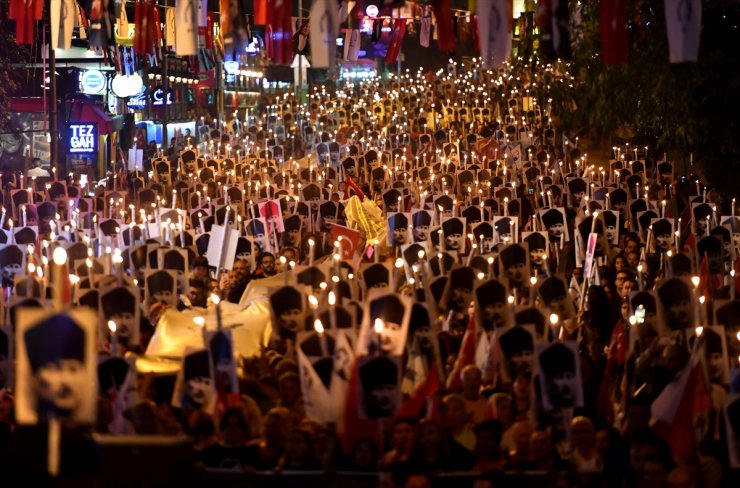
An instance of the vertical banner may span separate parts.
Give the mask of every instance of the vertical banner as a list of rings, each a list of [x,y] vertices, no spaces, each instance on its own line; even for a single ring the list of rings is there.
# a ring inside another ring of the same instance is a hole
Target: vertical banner
[[[450,53],[454,51],[456,47],[455,37],[453,30],[453,21],[451,7],[451,0],[431,0],[430,4],[432,5],[434,15],[436,22],[436,32],[438,40],[438,45],[441,50]]]
[[[547,59],[569,59],[572,57],[570,28],[570,17],[567,0],[539,0],[537,7],[537,23],[541,33],[540,40],[540,46],[543,56]]]
[[[165,7],[165,38],[166,46],[170,47],[176,45],[176,34],[175,9],[170,7]]]
[[[233,28],[231,18],[232,20],[231,4],[230,0],[220,0],[220,13],[219,17],[220,25],[220,35],[225,45],[231,41],[232,31]]]
[[[58,44],[60,29],[61,16],[62,4],[62,0],[50,0],[50,16],[51,38],[51,45],[52,49],[58,49]]]
[[[344,44],[344,59],[348,61],[357,61],[360,47],[360,33],[359,29],[347,29]]]
[[[293,29],[291,13],[291,4],[290,0],[275,0],[267,3],[267,22],[271,29],[271,34],[266,42],[271,44],[272,49],[270,52],[272,61],[277,64],[290,65],[293,60]]]
[[[512,33],[510,27],[512,23],[512,13],[510,0],[477,0],[477,10],[480,46],[482,63],[485,68],[497,68],[510,57],[512,46]]]
[[[606,65],[622,65],[627,63],[628,45],[626,0],[602,0],[600,7],[600,33],[601,37],[604,61]]]
[[[267,0],[254,0],[253,4],[254,14],[254,21],[255,25],[264,25],[268,23],[267,10],[268,12],[268,4]]]
[[[312,4],[310,12],[310,42],[312,57],[312,67],[317,68],[332,68],[336,59],[336,39],[338,31],[338,10],[337,3],[333,0],[318,0]]]
[[[198,27],[208,27],[208,13],[207,8],[208,4],[208,0],[198,0]]]
[[[109,3],[100,1],[90,0],[87,3],[87,9],[89,13],[89,44],[91,48],[107,48],[112,42],[112,26],[109,11]],[[73,10],[65,9],[65,2],[62,0],[61,13],[61,22],[66,22],[64,17],[74,16]]]
[[[386,54],[385,61],[387,63],[394,63],[397,61],[403,42],[404,37],[405,35],[407,19],[395,19],[394,23],[394,27],[391,40]]]
[[[421,19],[420,30],[420,45],[423,47],[430,47],[431,29],[431,17],[428,10],[425,10],[425,12]]]
[[[178,56],[191,56],[197,54],[198,44],[198,8],[196,4],[196,0],[178,0],[175,9],[175,35],[176,39],[175,48]]]
[[[702,5],[701,0],[664,0],[666,23],[669,45],[669,57],[671,63],[692,62],[697,62],[701,32],[702,12]]]
[[[58,42],[57,48],[66,49],[71,48],[72,35],[76,16],[76,12],[78,8],[76,2],[73,0],[61,0],[61,8],[59,22],[57,26],[58,32],[58,39],[52,38],[53,44]]]
[[[479,26],[478,17],[476,13],[471,16],[471,30],[473,38],[473,47],[476,52],[480,52],[481,47],[480,46]]]

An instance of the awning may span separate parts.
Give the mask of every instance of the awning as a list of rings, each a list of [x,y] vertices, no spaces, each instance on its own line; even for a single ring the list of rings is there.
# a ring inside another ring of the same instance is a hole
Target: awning
[[[82,99],[74,99],[71,104],[68,120],[74,122],[84,122],[97,124],[98,128],[99,134],[109,134],[114,130],[112,120],[102,109],[90,101]]]
[[[25,97],[21,98],[11,98],[10,102],[9,111],[12,112],[44,112],[44,99],[41,97]],[[46,108],[48,111],[49,105],[47,100]]]

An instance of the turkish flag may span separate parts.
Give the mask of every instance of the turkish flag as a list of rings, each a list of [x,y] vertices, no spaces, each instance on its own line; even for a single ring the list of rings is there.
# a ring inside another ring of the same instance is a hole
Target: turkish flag
[[[403,41],[405,35],[407,19],[395,19],[392,37],[386,54],[385,61],[387,63],[396,63]]]
[[[451,7],[451,0],[431,0],[430,4],[432,5],[437,27],[438,46],[443,51],[450,53],[456,49],[456,43],[453,28],[453,23]]]
[[[600,7],[600,33],[601,37],[604,61],[606,65],[620,65],[627,64],[628,45],[627,28],[627,23],[626,0],[602,0]]]
[[[352,259],[356,251],[358,243],[361,235],[359,230],[336,224],[331,224],[330,238],[332,243],[339,241],[342,257],[342,259]]]
[[[462,371],[467,365],[475,363],[476,342],[476,335],[475,316],[471,312],[469,320],[468,326],[462,340],[461,346],[459,351],[452,371],[447,378],[446,384],[448,391],[456,391],[460,390],[462,386],[461,379],[461,375]]]
[[[276,0],[267,3],[267,24],[271,26],[271,36],[267,39],[267,43],[272,43],[271,58],[275,64],[290,65],[293,60],[293,33],[291,11],[291,0]]]
[[[379,421],[371,419],[364,419],[360,417],[360,383],[358,363],[355,359],[346,397],[345,409],[342,421],[338,429],[339,438],[345,451],[348,452],[352,449],[357,441],[363,438],[369,438],[374,440],[379,444],[380,437],[379,428]]]
[[[268,21],[268,4],[267,0],[254,0],[253,7],[254,5],[254,21],[255,25],[265,25]]]
[[[478,21],[478,15],[471,15],[471,27],[473,38],[473,44],[475,52],[480,52],[480,43]]]

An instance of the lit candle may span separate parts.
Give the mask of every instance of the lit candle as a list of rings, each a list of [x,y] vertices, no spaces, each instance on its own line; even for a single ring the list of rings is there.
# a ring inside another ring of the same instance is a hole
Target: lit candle
[[[116,335],[117,327],[116,323],[112,319],[107,323],[110,334],[111,350],[111,356],[115,357],[118,355],[117,352],[118,347],[117,346],[117,339]]]
[[[324,328],[322,324],[320,319],[316,318],[314,322],[314,328],[319,338],[322,356],[323,357],[328,357],[328,349],[325,336],[324,335]]]
[[[377,354],[380,354],[381,350],[382,340],[382,334],[384,327],[384,323],[382,319],[378,317],[374,322],[374,328],[375,336],[377,344]]]
[[[212,302],[216,307],[217,328],[219,331],[222,330],[222,320],[220,306],[221,299],[220,298],[217,294],[213,293],[210,297]]]
[[[62,310],[64,305],[63,300],[64,287],[63,284],[64,277],[66,273],[66,266],[68,257],[65,249],[60,244],[53,250],[52,259],[55,265],[54,274],[53,301],[55,310],[60,311]]]

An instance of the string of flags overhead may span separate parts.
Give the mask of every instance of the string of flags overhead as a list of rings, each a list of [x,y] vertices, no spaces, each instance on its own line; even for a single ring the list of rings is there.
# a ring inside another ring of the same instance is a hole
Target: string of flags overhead
[[[104,3],[94,0],[81,4],[73,0],[52,0],[49,7],[50,43],[54,49],[71,47],[75,29],[80,39],[87,39],[90,49],[102,50],[112,65],[118,65],[116,58],[124,55],[120,48],[131,47],[136,55],[147,58],[153,66],[161,62],[163,50],[172,46],[179,56],[197,56],[201,68],[212,69],[215,56],[222,59],[243,51],[244,47],[253,42],[255,26],[263,26],[265,31],[264,44],[266,55],[276,65],[291,65],[296,49],[295,42],[302,26],[293,14],[292,0],[255,1],[253,14],[246,13],[242,4],[221,0],[218,12],[207,12],[207,0],[178,0],[174,7],[159,5],[155,0],[134,0],[134,22],[127,17],[127,0]],[[459,43],[471,39],[475,51],[480,53],[485,68],[498,67],[511,56],[515,20],[512,0],[476,0],[468,10],[453,9],[451,0],[430,0],[427,5],[420,2],[390,2],[374,3],[315,0],[310,5],[308,20],[311,62],[314,67],[332,67],[337,60],[336,40],[345,28],[347,40],[342,58],[351,61],[357,60],[361,22],[371,21],[371,40],[378,42],[386,22],[390,28],[390,41],[385,57],[386,62],[396,62],[406,33],[418,31],[419,45],[429,48],[434,38],[440,51],[453,55]],[[695,62],[698,58],[701,30],[702,0],[665,0],[664,4],[670,63]],[[571,59],[574,36],[572,30],[579,12],[570,11],[566,0],[540,0],[534,15],[541,55],[546,59]],[[609,0],[599,3],[599,18],[603,61],[608,65],[627,64],[629,21],[626,0]],[[9,18],[15,22],[16,43],[30,45],[38,42],[38,25],[44,22],[42,0],[10,0]]]

